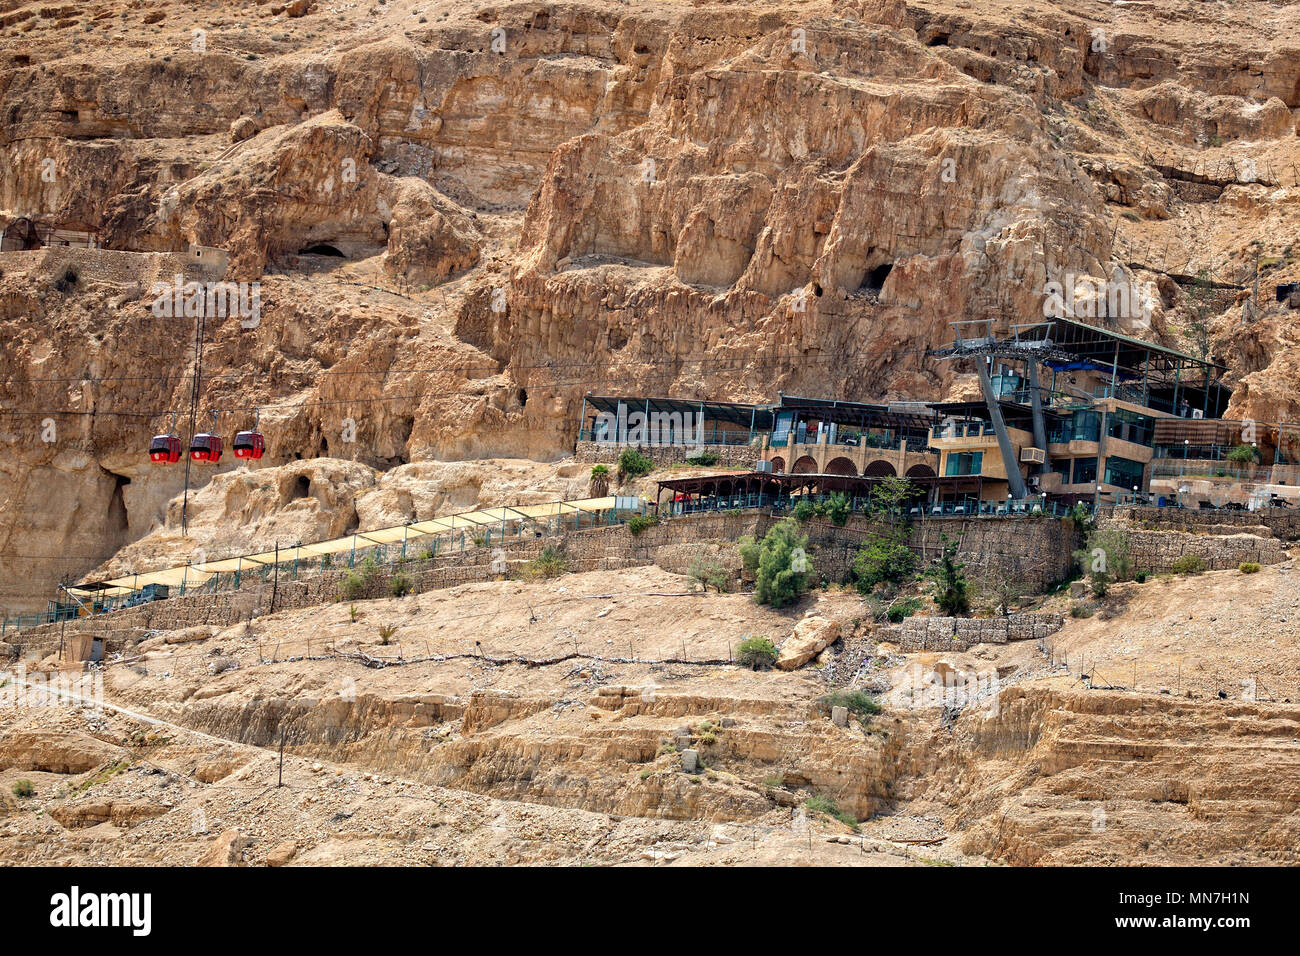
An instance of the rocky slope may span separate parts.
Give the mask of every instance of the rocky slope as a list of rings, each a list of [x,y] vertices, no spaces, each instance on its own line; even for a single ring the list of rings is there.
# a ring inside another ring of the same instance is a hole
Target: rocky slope
[[[0,713],[0,858],[8,862],[325,863],[617,863],[1068,864],[1294,864],[1300,834],[1298,652],[1286,620],[1299,598],[1293,561],[1245,577],[1235,571],[1121,587],[1101,604],[1106,623],[1072,619],[1051,641],[977,645],[968,651],[898,655],[861,621],[857,596],[832,590],[780,612],[756,606],[743,594],[691,594],[686,578],[652,567],[470,585],[408,597],[281,612],[229,628],[197,627],[140,634],[124,660],[106,668],[104,710],[6,707]],[[843,623],[843,638],[801,669],[758,671],[718,662],[747,634],[764,633],[781,645],[819,618]],[[835,725],[822,697],[842,685],[879,693],[883,713]],[[943,683],[963,671],[996,680],[997,697],[958,698]],[[284,788],[277,785],[277,751],[285,746]],[[700,754],[698,773],[683,767],[688,748]],[[10,794],[20,779],[34,786],[29,798]],[[825,810],[859,821],[856,833]],[[1257,634],[1277,636],[1263,652]]]

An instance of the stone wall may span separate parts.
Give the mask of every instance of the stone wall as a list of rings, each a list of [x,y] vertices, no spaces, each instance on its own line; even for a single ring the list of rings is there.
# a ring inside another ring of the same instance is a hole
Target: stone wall
[[[910,653],[922,651],[963,651],[976,644],[983,643],[1004,644],[1010,641],[1043,639],[1060,629],[1064,620],[1058,615],[1045,615],[1026,613],[990,619],[975,619],[944,617],[911,617],[896,625],[887,625],[876,632],[880,640],[896,644],[900,651]]]
[[[928,517],[912,522],[909,545],[927,563],[942,554],[945,538],[958,544],[958,559],[966,565],[966,575],[976,579],[1008,578],[1021,584],[1028,591],[1043,591],[1069,576],[1073,552],[1079,546],[1073,524],[1057,518],[991,517]],[[846,578],[856,553],[876,526],[857,515],[842,529],[818,518],[805,523],[801,529],[810,539],[815,570],[834,581]]]
[[[1300,540],[1300,513],[1281,509],[1253,512],[1238,512],[1219,510],[1198,510],[1174,508],[1155,509],[1149,508],[1117,507],[1104,513],[1105,520],[1114,520],[1136,528],[1147,530],[1178,531],[1197,534],[1265,534],[1287,541]]]
[[[1286,559],[1281,542],[1276,538],[1245,534],[1225,535],[1198,534],[1170,531],[1129,530],[1129,556],[1134,569],[1160,573],[1170,571],[1177,560],[1187,555],[1199,556],[1210,570],[1234,569],[1244,562],[1253,562],[1263,565],[1276,564]]]
[[[736,543],[744,536],[760,536],[782,519],[756,510],[665,518],[635,536],[622,524],[535,537],[508,539],[503,543],[385,565],[352,600],[387,597],[393,574],[409,575],[415,593],[522,573],[549,546],[560,552],[570,573],[655,565],[675,573],[685,573],[699,554],[716,560],[739,580],[741,566]],[[68,634],[89,632],[106,637],[109,651],[151,630],[168,630],[199,625],[227,627],[271,611],[317,606],[337,601],[350,568],[301,569],[296,577],[282,566],[277,584],[272,576],[245,575],[236,589],[225,578],[216,592],[203,590],[95,617],[43,625],[6,636],[11,644],[48,653]],[[1051,518],[939,518],[914,522],[911,544],[928,560],[939,554],[944,535],[959,543],[959,556],[972,576],[1010,576],[1038,590],[1064,577],[1073,548],[1067,523]],[[802,524],[816,572],[832,582],[847,578],[852,559],[872,529],[871,523],[857,516],[843,529],[818,519]]]
[[[1210,570],[1232,569],[1247,561],[1269,566],[1286,560],[1282,539],[1292,540],[1300,527],[1292,520],[1300,517],[1277,513],[1258,513],[1208,512],[1174,509],[1117,508],[1102,514],[1099,527],[1120,529],[1128,533],[1129,559],[1134,569],[1159,573],[1168,572],[1180,558],[1189,555],[1200,557]]]

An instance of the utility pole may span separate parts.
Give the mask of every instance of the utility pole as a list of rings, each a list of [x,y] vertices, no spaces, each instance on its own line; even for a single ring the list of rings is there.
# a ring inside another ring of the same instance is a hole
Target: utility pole
[[[189,429],[189,437],[191,444],[196,433],[197,421],[197,407],[201,391],[201,366],[206,310],[206,295],[202,299],[196,323],[195,350],[195,361],[190,400]],[[188,494],[190,486],[191,456],[187,452],[185,458],[184,483],[181,529],[182,536],[187,536],[188,506]]]
[[[275,608],[278,590],[278,555],[279,549],[277,540],[275,546],[275,563],[273,575],[273,591],[270,610],[273,615]]]

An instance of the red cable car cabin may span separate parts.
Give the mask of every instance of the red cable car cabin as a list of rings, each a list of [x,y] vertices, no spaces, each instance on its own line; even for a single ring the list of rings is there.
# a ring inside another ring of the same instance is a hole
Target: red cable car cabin
[[[219,462],[222,452],[222,440],[220,436],[210,433],[199,433],[194,435],[190,448],[190,456],[192,460],[215,463]]]
[[[181,455],[182,448],[180,439],[173,434],[155,435],[151,441],[149,452],[150,460],[156,463],[165,463],[170,464],[178,462]]]
[[[265,445],[263,435],[256,431],[241,431],[236,434],[233,444],[233,450],[235,457],[243,459],[259,459],[263,457]]]

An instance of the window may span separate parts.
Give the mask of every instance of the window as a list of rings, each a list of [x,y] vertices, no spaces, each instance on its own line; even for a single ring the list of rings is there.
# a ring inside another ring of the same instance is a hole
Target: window
[[[1100,434],[1100,415],[1095,411],[1076,411],[1072,417],[1069,440],[1098,441]]]
[[[1073,471],[1073,484],[1089,484],[1095,482],[1097,474],[1097,458],[1080,458],[1074,460]]]
[[[981,474],[983,452],[968,452],[954,453],[950,452],[947,456],[946,471],[946,476],[976,475]]]
[[[1107,416],[1107,433],[1109,437],[1149,446],[1153,445],[1154,433],[1154,419],[1125,409],[1116,409]]]
[[[1073,415],[1054,427],[1049,436],[1049,442],[1056,443],[1064,443],[1075,440],[1086,441],[1098,441],[1100,434],[1100,417],[1097,411],[1075,411]]]
[[[1144,466],[1140,463],[1116,456],[1109,456],[1106,460],[1105,483],[1119,486],[1126,489],[1142,485]]]

